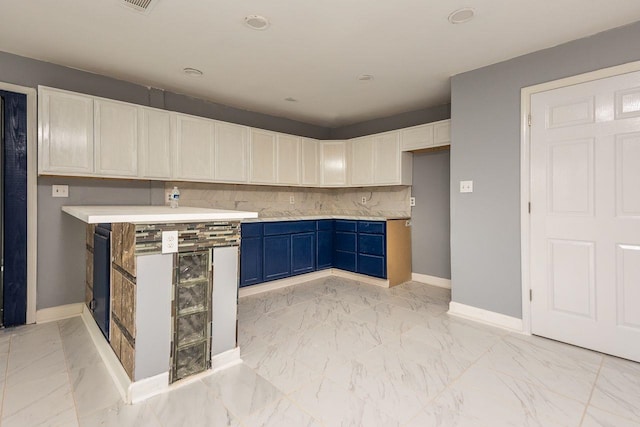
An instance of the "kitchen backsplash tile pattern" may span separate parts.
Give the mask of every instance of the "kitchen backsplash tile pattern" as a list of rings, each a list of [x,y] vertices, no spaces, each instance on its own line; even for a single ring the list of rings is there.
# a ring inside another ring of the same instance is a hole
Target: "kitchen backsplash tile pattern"
[[[285,187],[195,183],[177,182],[168,182],[165,186],[166,200],[174,185],[180,188],[180,205],[185,206],[240,210],[258,212],[261,218],[312,216],[317,215],[333,215],[383,217],[410,217],[409,199],[411,195],[411,187],[405,186],[332,189]],[[289,203],[293,196],[294,204]],[[362,203],[363,196],[367,202]]]

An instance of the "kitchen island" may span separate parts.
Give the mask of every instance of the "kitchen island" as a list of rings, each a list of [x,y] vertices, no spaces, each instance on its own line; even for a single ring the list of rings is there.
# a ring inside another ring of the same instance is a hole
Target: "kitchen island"
[[[163,206],[64,206],[63,211],[87,223],[87,252],[86,309],[83,317],[125,401],[136,402],[166,390],[173,382],[199,374],[204,375],[240,360],[236,340],[239,247],[240,241],[240,220],[258,217],[254,212],[182,207],[175,209]]]

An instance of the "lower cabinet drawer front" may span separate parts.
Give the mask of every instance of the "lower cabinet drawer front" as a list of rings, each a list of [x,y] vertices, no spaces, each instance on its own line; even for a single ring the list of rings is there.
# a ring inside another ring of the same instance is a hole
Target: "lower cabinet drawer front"
[[[357,262],[357,272],[363,274],[376,277],[382,278],[386,278],[386,268],[385,257],[370,255],[363,254],[359,254]]]
[[[335,250],[345,251],[350,252],[356,252],[356,234],[348,232],[341,232],[335,231],[335,239],[334,244]]]
[[[386,241],[384,235],[372,234],[358,234],[358,252],[366,254],[382,256],[385,255],[385,245]]]
[[[335,220],[334,226],[336,231],[340,231],[355,232],[357,231],[357,221],[351,220]]]
[[[264,236],[273,235],[290,234],[306,232],[312,232],[316,231],[316,221],[309,220],[307,221],[295,221],[273,222],[268,222],[264,224]]]
[[[258,237],[263,235],[263,223],[242,223],[241,226],[241,238],[250,237]]]
[[[334,258],[333,263],[334,267],[340,269],[353,272],[357,272],[357,254],[353,252],[346,252],[338,250],[334,252]]]
[[[370,221],[358,221],[358,233],[381,234],[385,234],[385,222],[377,221],[374,222]]]

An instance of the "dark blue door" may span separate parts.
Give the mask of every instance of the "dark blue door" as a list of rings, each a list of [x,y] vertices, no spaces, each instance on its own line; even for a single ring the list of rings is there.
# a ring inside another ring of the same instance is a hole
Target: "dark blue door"
[[[280,279],[291,275],[291,239],[289,234],[284,235],[264,236],[264,264],[263,269],[265,281]]]
[[[110,267],[111,263],[110,244],[110,231],[105,228],[97,227],[94,236],[94,264],[93,287],[93,295],[94,299],[93,316],[106,339],[109,339],[110,300]]]
[[[323,230],[319,230],[317,238],[317,270],[330,268],[332,267],[333,249],[333,231]]]
[[[315,271],[316,249],[315,232],[309,233],[291,234],[291,240],[292,256],[291,267],[292,275],[301,274]]]
[[[262,282],[263,277],[262,268],[263,260],[262,239],[261,235],[260,237],[243,237],[241,240],[241,256],[240,287],[246,286]]]
[[[27,104],[26,95],[0,91],[3,106],[2,110],[2,192],[3,196],[2,205],[3,229],[1,239],[3,246],[4,263],[3,284],[3,322],[5,326],[19,325],[26,323],[27,269],[27,245],[26,241],[27,231],[27,126]]]

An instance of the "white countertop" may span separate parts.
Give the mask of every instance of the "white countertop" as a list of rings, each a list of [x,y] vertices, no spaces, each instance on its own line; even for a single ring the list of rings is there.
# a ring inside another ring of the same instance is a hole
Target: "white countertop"
[[[336,215],[312,215],[302,216],[298,215],[288,216],[262,217],[242,220],[243,223],[247,222],[271,222],[286,221],[309,220],[340,219],[345,220],[377,221],[383,221],[399,219],[404,220],[410,219],[410,216],[373,216],[351,215],[342,215],[338,214]]]
[[[230,210],[188,207],[179,207],[174,209],[167,206],[108,206],[63,206],[62,211],[88,224],[103,223],[179,223],[209,221],[236,221],[258,217],[257,212],[251,212]]]

